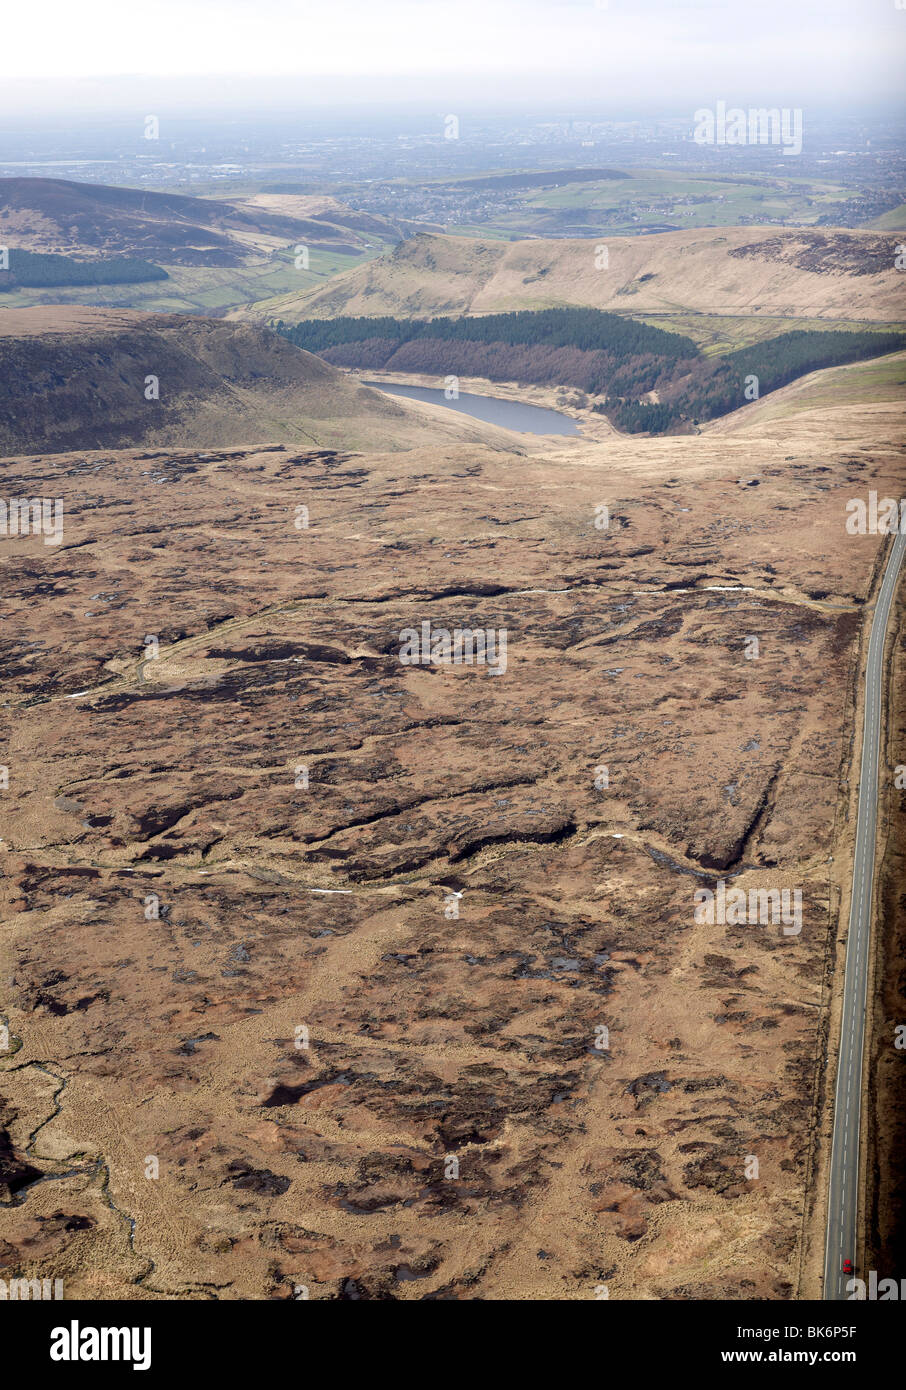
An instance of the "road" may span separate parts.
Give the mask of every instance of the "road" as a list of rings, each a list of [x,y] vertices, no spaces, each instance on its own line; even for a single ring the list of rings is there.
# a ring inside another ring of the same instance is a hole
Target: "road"
[[[849,1258],[860,1275],[856,1262],[859,1208],[859,1171],[862,1082],[868,984],[874,868],[879,791],[879,769],[883,699],[884,649],[890,612],[906,544],[906,534],[898,533],[886,565],[872,620],[865,675],[864,721],[851,904],[847,942],[840,1045],[835,1098],[829,1189],[823,1297],[827,1300],[849,1299],[842,1270],[843,1260]]]

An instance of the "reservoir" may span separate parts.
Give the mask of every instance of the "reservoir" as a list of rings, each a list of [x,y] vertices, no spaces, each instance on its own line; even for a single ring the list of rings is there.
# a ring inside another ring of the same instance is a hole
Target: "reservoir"
[[[468,414],[479,420],[513,431],[543,435],[578,435],[580,431],[575,420],[555,410],[506,399],[461,392],[456,400],[447,400],[443,389],[393,384],[367,380],[363,384],[394,395],[442,406]]]

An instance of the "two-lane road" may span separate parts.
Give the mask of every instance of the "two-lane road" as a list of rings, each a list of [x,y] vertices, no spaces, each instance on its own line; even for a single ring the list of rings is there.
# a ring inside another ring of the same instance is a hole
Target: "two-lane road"
[[[879,770],[883,700],[884,651],[889,618],[906,544],[906,533],[895,537],[874,610],[868,648],[865,677],[864,720],[851,903],[847,941],[840,1044],[835,1099],[830,1173],[823,1298],[836,1301],[849,1298],[842,1268],[845,1258],[856,1264],[859,1206],[860,1126],[862,1098],[863,1053],[865,1037],[875,852],[879,794]]]

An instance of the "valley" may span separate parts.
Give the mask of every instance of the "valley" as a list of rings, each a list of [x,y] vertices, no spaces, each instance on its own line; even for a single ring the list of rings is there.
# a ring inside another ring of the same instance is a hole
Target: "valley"
[[[891,542],[864,498],[902,498],[906,346],[900,157],[888,125],[822,126],[798,164],[773,149],[703,149],[679,122],[494,119],[484,136],[454,114],[374,124],[350,113],[254,126],[170,120],[153,150],[114,123],[38,173],[43,134],[0,181],[0,884],[0,1279],[48,1280],[71,1300],[142,1305],[286,1301],[784,1303],[844,1297],[845,1271],[827,1242],[840,1054],[854,1019],[844,984],[858,820],[867,665],[881,681],[878,862],[861,873],[871,977],[861,1175],[840,1222],[857,1268],[883,1269],[903,1243],[898,1147],[906,1114],[893,1042],[903,1000],[902,947],[902,589],[867,653]]]
[[[10,1054],[0,1075],[6,1149],[4,1238],[34,1275],[63,1270],[69,1297],[159,1299],[447,1299],[616,1299],[806,1298],[820,1289],[831,992],[851,838],[848,799],[860,619],[877,577],[877,538],[845,536],[846,498],[901,488],[901,401],[869,395],[828,408],[794,396],[780,422],[744,415],[733,432],[684,438],[541,441],[506,447],[437,435],[438,409],[401,450],[286,444],[78,448],[3,461],[3,493],[60,496],[66,520],[60,547],[24,535],[0,540],[7,611],[1,715],[9,775],[0,848]],[[508,633],[506,672],[402,665],[401,633],[424,622]],[[801,891],[803,931],[696,922],[694,892],[720,881]],[[337,395],[357,389],[321,363]],[[192,319],[170,330],[188,347]]]
[[[8,278],[0,270],[0,307],[16,308],[64,302],[152,311],[221,314],[252,301],[303,288],[307,289],[394,244],[406,234],[405,224],[354,212],[330,198],[262,196],[225,200],[149,190],[93,186],[60,179],[0,178],[0,244],[23,254],[65,256],[95,272],[126,256],[139,257],[166,279],[164,284],[135,280],[126,284],[68,285],[69,275],[41,287],[17,282],[14,264]]]

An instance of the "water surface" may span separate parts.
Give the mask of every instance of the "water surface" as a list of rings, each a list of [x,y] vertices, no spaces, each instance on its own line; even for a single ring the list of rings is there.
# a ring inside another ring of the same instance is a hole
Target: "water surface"
[[[391,394],[442,406],[468,414],[480,420],[512,431],[545,435],[576,435],[580,433],[576,421],[570,417],[554,410],[507,399],[461,392],[456,400],[447,400],[443,389],[395,384],[366,380],[364,384]]]

